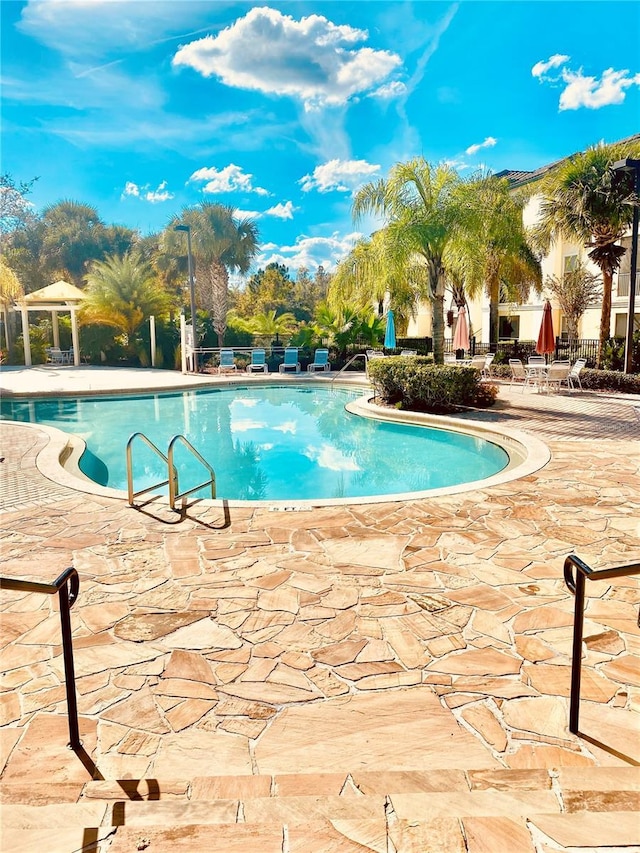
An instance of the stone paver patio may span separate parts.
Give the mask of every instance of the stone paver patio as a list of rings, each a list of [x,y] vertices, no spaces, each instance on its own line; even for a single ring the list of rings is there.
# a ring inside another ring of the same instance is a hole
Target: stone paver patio
[[[49,438],[40,430],[2,422],[2,574],[49,582],[70,564],[81,574],[80,596],[72,611],[78,697],[86,761],[68,751],[57,602],[48,597],[5,591],[0,601],[2,646],[2,851],[152,850],[396,851],[548,851],[562,849],[640,849],[638,816],[640,679],[639,581],[636,577],[590,585],[585,619],[581,727],[588,739],[572,736],[567,728],[573,601],[562,580],[563,559],[574,551],[594,568],[640,561],[640,400],[593,394],[539,395],[504,386],[490,420],[532,430],[550,446],[552,460],[535,474],[511,483],[438,498],[277,512],[267,506],[223,507],[193,503],[181,518],[157,498],[136,510],[115,499],[84,494],[44,479],[34,460]]]

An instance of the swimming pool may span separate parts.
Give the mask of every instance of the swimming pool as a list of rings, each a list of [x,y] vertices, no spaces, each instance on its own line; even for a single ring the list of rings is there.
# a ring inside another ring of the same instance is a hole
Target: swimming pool
[[[164,453],[173,434],[183,434],[215,469],[218,498],[247,501],[300,501],[392,495],[427,491],[489,478],[509,465],[509,454],[500,445],[475,435],[364,418],[346,411],[344,406],[362,395],[359,391],[287,384],[213,389],[121,397],[87,397],[1,401],[0,414],[5,418],[51,426],[81,437],[87,444],[79,465],[83,473],[101,485],[124,490],[127,484],[125,446],[130,435],[140,430]],[[166,467],[142,445],[134,456],[135,489],[139,490],[166,479]],[[192,468],[192,457],[178,448],[176,455],[181,490],[203,482],[202,467]]]

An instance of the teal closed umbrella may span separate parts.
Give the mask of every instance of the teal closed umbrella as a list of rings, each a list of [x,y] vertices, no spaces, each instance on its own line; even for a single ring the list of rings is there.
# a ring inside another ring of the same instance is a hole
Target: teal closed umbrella
[[[396,340],[394,316],[393,311],[389,310],[387,314],[387,320],[385,337],[384,342],[384,349],[396,349]]]

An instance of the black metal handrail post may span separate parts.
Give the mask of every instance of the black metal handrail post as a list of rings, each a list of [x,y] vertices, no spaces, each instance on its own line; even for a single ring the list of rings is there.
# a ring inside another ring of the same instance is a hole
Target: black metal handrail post
[[[79,594],[79,577],[75,568],[69,567],[51,584],[47,584],[4,577],[0,578],[0,589],[4,589],[51,594],[58,593],[60,608],[60,613],[68,719],[70,740],[69,747],[77,752],[81,746],[79,731],[72,639],[70,611]]]
[[[585,562],[575,555],[570,555],[565,559],[564,568],[564,579],[569,590],[575,597],[571,677],[569,725],[570,733],[579,734],[579,714],[581,675],[583,629],[584,623],[584,608],[586,580],[601,580],[609,578],[628,576],[640,573],[640,563],[636,563],[599,570],[593,570]],[[637,620],[640,627],[640,612]],[[575,567],[575,578],[573,571]]]

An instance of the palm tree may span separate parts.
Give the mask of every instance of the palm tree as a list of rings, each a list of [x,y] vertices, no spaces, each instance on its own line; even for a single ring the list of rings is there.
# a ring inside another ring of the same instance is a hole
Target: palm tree
[[[0,305],[2,310],[4,326],[6,348],[8,353],[11,354],[11,337],[10,333],[8,309],[11,304],[22,297],[24,294],[22,286],[15,272],[8,266],[4,262],[0,256]]]
[[[445,259],[447,267],[455,284],[463,286],[465,295],[473,299],[484,288],[490,300],[489,343],[495,346],[498,341],[498,307],[502,297],[521,302],[527,299],[531,287],[541,290],[541,266],[528,242],[522,216],[527,199],[525,195],[512,193],[507,180],[490,175],[481,175],[459,185],[455,191],[458,198],[457,221],[454,239],[448,245]]]
[[[135,334],[143,322],[152,315],[162,317],[169,311],[170,299],[163,287],[159,283],[151,267],[136,254],[126,253],[123,257],[109,256],[103,261],[95,262],[85,278],[88,285],[86,292],[87,297],[81,309],[81,316],[84,322],[92,322],[106,325],[117,329],[125,338],[129,350],[133,352]]]
[[[444,338],[445,250],[455,231],[457,202],[454,191],[459,183],[459,177],[453,168],[441,165],[434,167],[421,157],[405,163],[396,164],[391,170],[388,178],[366,184],[357,192],[352,205],[353,218],[356,223],[367,213],[382,216],[385,221],[383,242],[385,259],[396,276],[404,275],[407,280],[413,280],[417,293],[426,278],[426,295],[431,304],[434,359],[438,364],[444,361]]]
[[[251,263],[259,248],[257,226],[251,218],[237,218],[233,207],[215,203],[202,203],[199,207],[184,208],[180,217],[173,218],[164,235],[166,250],[175,254],[183,254],[185,247],[184,237],[173,232],[176,224],[190,225],[193,257],[196,269],[196,298],[202,307],[208,308],[212,313],[214,328],[218,336],[219,347],[223,345],[227,320],[229,277],[230,270],[243,274],[249,271]]]
[[[107,248],[107,232],[96,209],[89,205],[70,200],[64,200],[44,208],[41,219],[42,229],[42,258],[51,274],[69,278],[76,284],[80,284],[91,262],[104,259]]]
[[[540,220],[534,231],[534,238],[541,249],[545,251],[560,237],[582,243],[590,251],[586,254],[601,271],[603,286],[602,304],[597,363],[601,364],[604,345],[610,336],[612,282],[614,273],[619,267],[625,249],[618,244],[629,228],[632,220],[632,207],[624,203],[632,193],[632,188],[624,181],[618,181],[611,168],[614,162],[623,158],[640,158],[640,143],[637,138],[628,143],[609,145],[599,144],[562,162],[548,174],[541,184]]]
[[[276,335],[286,337],[290,336],[294,332],[297,322],[295,316],[291,313],[286,313],[276,316],[276,310],[256,314],[249,318],[241,317],[235,310],[228,312],[227,321],[241,331],[247,332],[265,340],[273,339]]]

